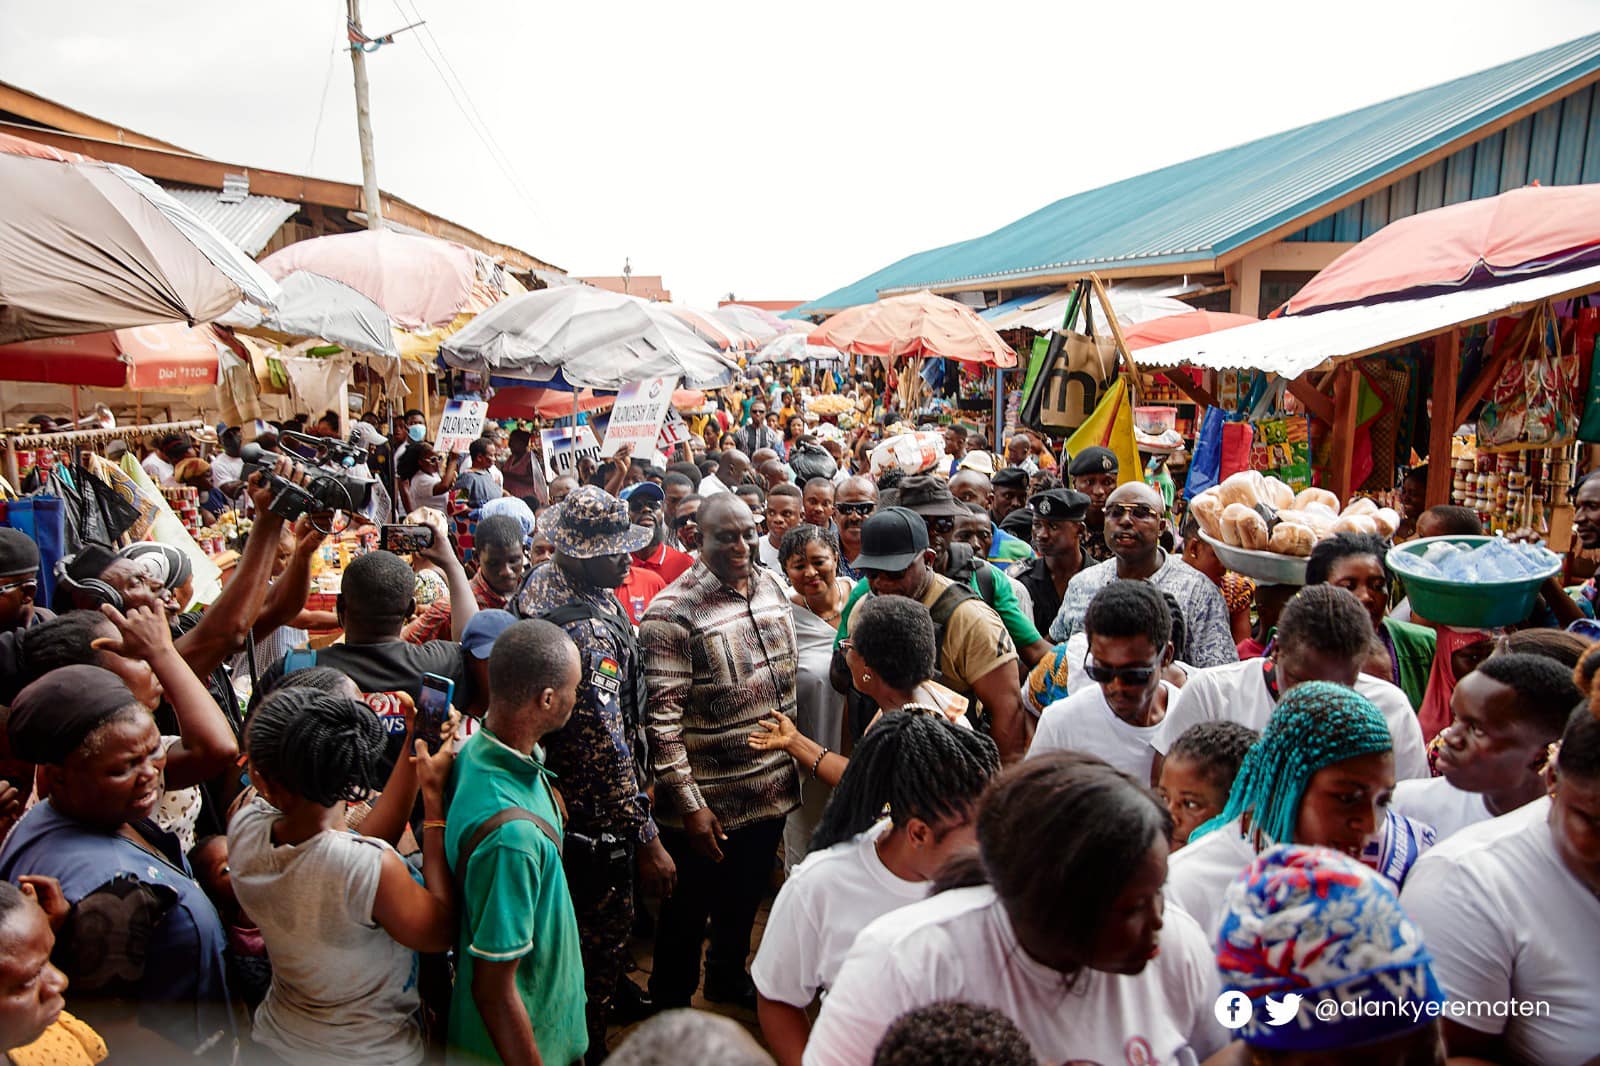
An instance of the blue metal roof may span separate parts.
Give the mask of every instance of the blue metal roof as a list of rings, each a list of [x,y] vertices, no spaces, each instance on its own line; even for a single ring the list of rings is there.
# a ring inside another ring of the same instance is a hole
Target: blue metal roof
[[[1600,69],[1599,32],[1487,70],[1362,109],[1064,198],[986,235],[908,256],[866,277],[795,309],[800,314],[836,310],[877,299],[880,294],[936,286],[993,287],[1061,273],[1211,261],[1261,236],[1306,216],[1406,165]],[[1588,142],[1552,155],[1551,180],[1579,181],[1587,166],[1559,165],[1568,159],[1600,157],[1600,108],[1584,108],[1585,115],[1556,122]],[[1497,182],[1476,181],[1471,167],[1459,178],[1440,163],[1440,177],[1471,196],[1494,195],[1512,175],[1501,173]],[[1355,210],[1359,234],[1362,204],[1337,214]]]

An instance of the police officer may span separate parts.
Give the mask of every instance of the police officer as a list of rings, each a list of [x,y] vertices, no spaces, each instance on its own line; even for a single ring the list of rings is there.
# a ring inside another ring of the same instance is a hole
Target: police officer
[[[585,974],[591,1062],[603,1060],[608,1019],[619,991],[634,1000],[629,1006],[647,1008],[642,990],[625,976],[627,938],[634,919],[633,873],[636,864],[643,889],[653,895],[671,895],[676,867],[659,840],[646,795],[643,672],[633,631],[613,591],[628,577],[632,552],[646,546],[653,536],[649,527],[631,524],[627,504],[592,485],[576,489],[542,518],[555,552],[550,563],[531,572],[510,605],[520,617],[547,619],[563,627],[579,649],[583,672],[573,713],[566,727],[545,737],[546,764],[556,776],[568,811],[563,859],[577,915]]]
[[[1083,537],[1083,551],[1092,564],[1112,559],[1112,553],[1104,538],[1105,502],[1119,484],[1119,462],[1115,453],[1106,447],[1094,446],[1085,449],[1072,458],[1069,468],[1073,488],[1089,497],[1090,505],[1086,519],[1087,536]]]
[[[1041,633],[1047,633],[1058,611],[1069,581],[1086,564],[1082,545],[1090,500],[1086,494],[1071,489],[1055,488],[1034,495],[1028,502],[1034,514],[1030,539],[1037,557],[1016,562],[1009,571],[1009,575],[1026,587],[1031,597],[1033,618]]]

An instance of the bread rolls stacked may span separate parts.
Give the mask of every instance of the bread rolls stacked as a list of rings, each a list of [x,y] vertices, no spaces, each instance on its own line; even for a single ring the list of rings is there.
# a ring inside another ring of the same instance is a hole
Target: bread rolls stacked
[[[1211,538],[1234,547],[1300,557],[1309,556],[1316,542],[1341,532],[1373,533],[1386,539],[1392,536],[1401,522],[1394,509],[1380,508],[1370,499],[1357,499],[1341,510],[1337,496],[1322,488],[1308,488],[1298,493],[1279,479],[1250,471],[1236,474],[1195,497],[1189,505],[1200,528]]]

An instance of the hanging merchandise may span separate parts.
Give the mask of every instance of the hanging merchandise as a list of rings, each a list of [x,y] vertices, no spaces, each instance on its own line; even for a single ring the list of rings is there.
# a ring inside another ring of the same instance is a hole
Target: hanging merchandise
[[[1062,329],[1036,341],[1027,377],[1021,421],[1024,426],[1057,436],[1067,436],[1088,421],[1109,390],[1116,367],[1116,342],[1109,328],[1101,335],[1096,334],[1090,281],[1082,280],[1069,299]],[[1083,333],[1073,329],[1082,312]]]
[[[1562,352],[1554,314],[1548,302],[1529,312],[1508,334],[1503,343],[1517,346],[1491,391],[1478,419],[1478,447],[1483,452],[1556,447],[1572,442],[1578,429],[1578,360],[1575,352]]]
[[[1583,307],[1576,309],[1574,336],[1575,351],[1580,359],[1580,381],[1586,385],[1587,391],[1583,401],[1582,417],[1576,434],[1578,439],[1586,443],[1600,443],[1600,308],[1589,306],[1586,297]]]
[[[1278,478],[1298,492],[1311,486],[1311,466],[1309,416],[1297,415],[1258,420],[1253,423],[1254,437],[1250,446],[1250,468]]]
[[[1226,414],[1218,407],[1207,407],[1202,416],[1200,427],[1197,433],[1183,493],[1185,499],[1191,499],[1221,482],[1220,474],[1223,430],[1226,420]]]

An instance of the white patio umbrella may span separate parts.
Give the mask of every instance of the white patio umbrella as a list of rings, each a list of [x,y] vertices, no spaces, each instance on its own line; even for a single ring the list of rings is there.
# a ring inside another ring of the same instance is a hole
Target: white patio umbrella
[[[629,382],[657,376],[681,375],[687,388],[716,388],[728,384],[737,368],[735,359],[706,342],[675,316],[635,297],[583,286],[538,290],[513,297],[484,311],[442,345],[439,354],[446,365],[490,376],[613,392]]]
[[[842,353],[830,346],[808,343],[806,332],[792,332],[778,336],[767,343],[750,358],[751,364],[759,364],[792,361],[838,362],[843,359]]]

